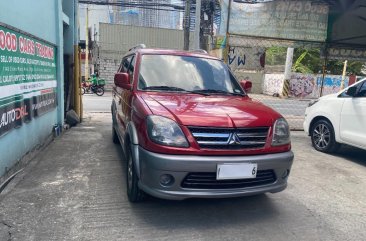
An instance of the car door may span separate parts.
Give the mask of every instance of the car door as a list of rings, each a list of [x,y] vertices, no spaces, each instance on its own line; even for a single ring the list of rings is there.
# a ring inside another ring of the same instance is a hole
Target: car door
[[[125,115],[126,103],[124,99],[125,99],[126,93],[131,91],[123,89],[119,87],[115,87],[114,97],[113,97],[116,104],[116,111],[117,131],[118,131],[120,136],[123,137],[125,133],[126,127],[126,119]],[[119,67],[118,72],[127,73],[134,55],[123,57],[120,68]]]
[[[121,115],[123,116],[124,128],[126,128],[128,123],[129,123],[131,115],[131,108],[132,90],[128,90],[124,89],[122,92],[121,96],[122,98],[122,103],[121,105],[122,109],[122,113]],[[134,80],[133,78],[134,76],[134,70],[136,59],[135,55],[133,55],[130,63],[127,69],[127,73],[129,74],[130,83],[133,84]]]
[[[340,138],[348,144],[364,148],[366,148],[366,80],[364,80],[357,85],[357,91],[354,97],[346,98],[342,107],[340,126]]]

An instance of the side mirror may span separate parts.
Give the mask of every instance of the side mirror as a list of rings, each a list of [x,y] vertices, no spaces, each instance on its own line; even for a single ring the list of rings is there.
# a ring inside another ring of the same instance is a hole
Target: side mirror
[[[357,90],[357,86],[353,86],[349,88],[348,88],[346,92],[347,95],[350,96],[354,97],[356,94]]]
[[[240,84],[242,88],[243,88],[246,93],[250,93],[251,91],[252,86],[252,82],[248,80],[240,80]]]
[[[125,89],[130,90],[132,86],[130,82],[130,79],[128,74],[126,73],[116,73],[114,77],[114,81],[115,85],[123,89]]]

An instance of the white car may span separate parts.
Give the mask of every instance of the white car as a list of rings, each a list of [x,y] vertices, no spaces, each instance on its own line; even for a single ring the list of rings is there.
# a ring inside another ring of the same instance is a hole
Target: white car
[[[365,78],[336,94],[332,94],[322,97],[317,100],[310,102],[308,107],[305,112],[304,131],[311,136],[312,144],[316,150],[329,153],[337,150],[341,144],[346,144],[366,150],[366,78]]]

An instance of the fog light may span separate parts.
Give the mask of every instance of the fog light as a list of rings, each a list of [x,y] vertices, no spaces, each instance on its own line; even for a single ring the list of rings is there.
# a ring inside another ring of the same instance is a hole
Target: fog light
[[[173,176],[169,174],[163,174],[165,175],[161,175],[160,180],[160,184],[164,186],[169,186],[173,184],[174,182],[175,181]]]
[[[283,172],[282,177],[284,179],[285,179],[289,176],[290,170],[287,169],[287,170]]]

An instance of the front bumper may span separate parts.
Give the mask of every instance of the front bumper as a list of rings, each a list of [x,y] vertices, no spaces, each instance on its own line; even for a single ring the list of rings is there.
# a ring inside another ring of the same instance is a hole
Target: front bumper
[[[267,192],[278,192],[284,190],[287,185],[287,176],[282,178],[283,174],[290,171],[294,156],[291,151],[283,153],[249,156],[201,156],[179,155],[171,155],[154,153],[146,150],[137,145],[134,148],[137,148],[135,157],[139,167],[139,187],[145,192],[153,196],[164,199],[181,200],[189,198],[218,198],[254,195]],[[180,185],[189,172],[216,172],[217,164],[224,163],[257,163],[258,171],[263,170],[273,170],[277,179],[271,184],[259,186],[243,188],[221,189],[204,189],[184,188]],[[164,186],[160,184],[160,177],[164,174],[169,174],[174,177],[175,181],[171,186]]]

